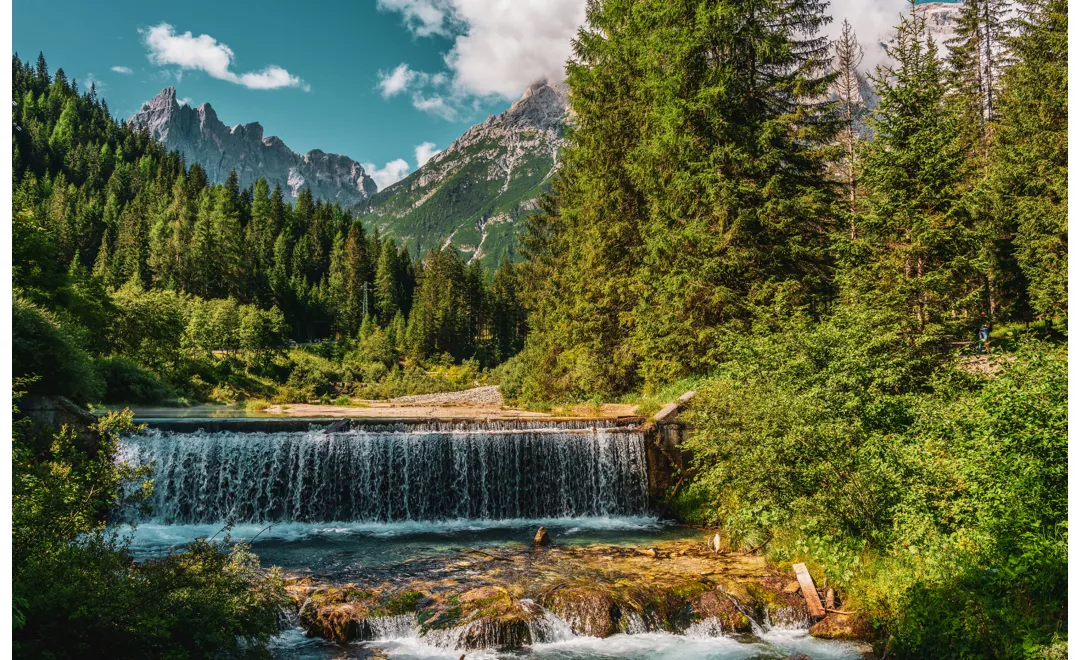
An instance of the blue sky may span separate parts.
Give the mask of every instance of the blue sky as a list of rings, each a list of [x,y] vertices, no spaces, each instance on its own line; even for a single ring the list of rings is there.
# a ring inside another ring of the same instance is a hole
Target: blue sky
[[[300,154],[316,147],[382,167],[388,162],[403,158],[409,170],[417,168],[415,148],[427,142],[444,149],[470,125],[506,108],[529,81],[525,79],[513,95],[514,81],[504,81],[502,93],[455,84],[455,71],[443,60],[467,24],[451,15],[453,6],[436,1],[430,7],[444,12],[441,21],[412,0],[359,0],[352,2],[280,2],[273,0],[254,3],[188,1],[176,3],[55,1],[47,3],[16,0],[13,9],[13,50],[30,60],[43,50],[51,68],[61,67],[85,89],[92,78],[115,115],[125,119],[168,84],[176,87],[178,97],[211,104],[227,125],[259,120],[268,135],[277,135]],[[221,69],[223,45],[232,51]],[[257,87],[284,84],[275,90]],[[285,70],[267,72],[270,65]]]
[[[411,172],[428,156],[446,147],[471,125],[505,109],[533,80],[560,79],[573,36],[584,18],[585,0],[337,0],[235,2],[197,0],[169,3],[87,0],[15,1],[13,8],[13,50],[30,60],[43,50],[51,68],[61,67],[86,87],[93,79],[116,117],[127,118],[165,86],[175,85],[178,98],[212,105],[226,125],[259,121],[268,135],[277,135],[297,153],[315,149],[344,154],[364,164],[381,188]],[[832,0],[834,21],[825,31],[835,37],[842,17],[849,17],[864,45],[874,44],[894,26],[907,0]],[[865,65],[880,63],[880,49],[868,49]]]

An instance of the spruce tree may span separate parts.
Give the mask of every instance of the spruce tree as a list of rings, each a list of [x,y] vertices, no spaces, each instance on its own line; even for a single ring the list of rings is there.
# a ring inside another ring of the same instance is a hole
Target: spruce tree
[[[1032,309],[1043,318],[1051,319],[1067,315],[1068,217],[1068,6],[1066,0],[1030,0],[1022,3],[1009,44],[1014,63],[1003,72],[1002,91],[996,106],[1001,118],[994,124],[994,141],[991,173],[995,212],[1001,215],[1010,231],[1015,233],[1016,259],[1027,281]]]
[[[923,38],[925,21],[913,9],[902,21],[889,53],[895,63],[879,69],[873,79],[880,103],[870,122],[875,136],[865,155],[862,179],[868,191],[869,212],[865,221],[866,243],[872,255],[866,269],[849,281],[870,287],[869,303],[890,308],[907,319],[905,330],[912,342],[948,335],[948,323],[959,315],[976,313],[979,293],[970,286],[976,243],[970,217],[960,199],[959,185],[964,178],[964,154],[959,139],[958,116],[949,108],[945,69],[932,40]]]
[[[853,241],[857,239],[857,202],[858,192],[856,170],[856,160],[859,142],[859,126],[864,118],[866,107],[861,90],[861,73],[860,69],[864,56],[864,52],[850,23],[845,19],[843,23],[840,37],[833,45],[837,76],[832,88],[836,96],[842,126],[838,137],[842,144],[844,151],[841,161],[841,168],[846,191],[850,238]]]

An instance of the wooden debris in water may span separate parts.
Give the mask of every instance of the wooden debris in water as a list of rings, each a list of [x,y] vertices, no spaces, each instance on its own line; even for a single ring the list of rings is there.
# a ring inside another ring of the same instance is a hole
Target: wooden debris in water
[[[811,618],[820,618],[824,617],[826,613],[818,594],[813,580],[804,562],[793,565],[793,567],[803,595],[805,599]]]

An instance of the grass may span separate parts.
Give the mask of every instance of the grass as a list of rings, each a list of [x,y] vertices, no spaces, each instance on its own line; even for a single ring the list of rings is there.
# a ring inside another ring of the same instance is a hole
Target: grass
[[[618,403],[633,405],[637,406],[636,414],[644,416],[651,416],[660,410],[665,405],[674,401],[688,391],[696,390],[709,379],[705,376],[691,376],[660,387],[649,393],[644,392],[627,395],[621,398]]]

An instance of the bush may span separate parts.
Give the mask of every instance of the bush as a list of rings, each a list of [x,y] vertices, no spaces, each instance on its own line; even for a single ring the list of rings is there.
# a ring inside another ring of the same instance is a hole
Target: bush
[[[164,559],[134,563],[123,540],[106,527],[107,512],[142,504],[150,491],[149,472],[135,470],[116,460],[119,434],[132,431],[131,417],[112,414],[98,424],[98,450],[92,454],[83,449],[78,434],[70,428],[54,434],[26,419],[15,423],[12,466],[12,587],[14,604],[13,655],[18,658],[109,658],[122,657],[193,658],[266,656],[266,644],[277,631],[277,611],[287,602],[282,578],[277,570],[264,574],[254,556],[243,546],[198,541]]]
[[[52,314],[17,296],[13,299],[12,318],[12,361],[13,377],[28,382],[29,392],[40,394],[51,394],[65,396],[79,403],[87,403],[99,400],[105,391],[104,383],[93,366],[91,358],[78,345],[71,332],[64,328]]]
[[[144,368],[132,359],[121,356],[112,356],[98,359],[96,363],[97,371],[105,383],[104,401],[112,403],[128,403],[157,404],[176,397],[176,393],[159,379],[156,374]]]
[[[297,390],[311,392],[316,398],[333,392],[333,384],[341,380],[341,374],[339,366],[326,359],[312,355],[303,351],[298,350],[293,352],[291,356],[295,364],[287,380],[286,385]]]
[[[743,338],[727,348],[733,360],[697,392],[688,417],[695,430],[685,447],[693,452],[697,477],[675,505],[683,519],[722,523],[735,545],[754,546],[767,542],[774,562],[802,561],[828,575],[829,583],[847,591],[844,609],[860,609],[886,635],[881,641],[892,657],[1022,657],[1063,640],[1067,582],[1067,349],[1030,341],[995,365],[991,376],[974,376],[946,364],[932,370],[935,355],[920,352],[871,314],[843,311],[817,325],[795,320],[776,335]]]

